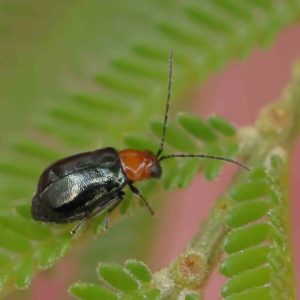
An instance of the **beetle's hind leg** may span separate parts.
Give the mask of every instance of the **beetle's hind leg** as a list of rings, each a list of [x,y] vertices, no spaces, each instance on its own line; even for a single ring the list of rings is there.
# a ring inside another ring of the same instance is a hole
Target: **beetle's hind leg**
[[[111,208],[109,209],[105,219],[104,226],[104,231],[106,231],[108,227],[109,217],[109,215],[116,206],[124,199],[125,195],[126,194],[122,191],[120,191],[115,197],[111,199],[106,203],[104,205],[100,206],[97,208],[84,219],[77,223],[75,227],[71,230],[71,234],[76,234],[76,233],[80,227],[81,228],[87,221],[103,212],[105,209],[111,206]]]

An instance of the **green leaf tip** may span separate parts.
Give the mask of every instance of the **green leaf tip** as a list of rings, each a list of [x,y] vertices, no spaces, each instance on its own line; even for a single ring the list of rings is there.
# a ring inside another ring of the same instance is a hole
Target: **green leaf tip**
[[[236,133],[236,129],[224,118],[220,116],[212,116],[210,117],[209,118],[209,124],[217,131],[221,133],[226,136],[234,136]]]
[[[126,292],[132,291],[138,289],[138,284],[134,277],[128,272],[126,272],[123,268],[116,264],[100,264],[99,269],[98,267],[98,272],[102,278],[112,286],[115,288],[120,290]]]
[[[152,277],[152,276],[148,268],[145,263],[135,260],[128,260],[125,265],[126,270],[128,270],[131,274],[135,276],[135,278],[143,282],[150,282]]]
[[[254,180],[256,181],[252,181],[240,183],[233,186],[230,192],[230,196],[236,201],[246,201],[263,197],[267,196],[269,192],[270,187],[268,182],[267,181],[259,180]]]
[[[18,269],[16,275],[16,287],[20,289],[23,289],[28,287],[34,275],[34,269],[35,259],[29,259],[25,261],[24,261]]]
[[[268,262],[268,255],[270,252],[270,246],[259,246],[235,253],[231,255],[224,259],[220,266],[220,273],[227,277],[232,277],[240,274],[241,273],[254,268],[262,266]]]
[[[227,236],[224,239],[223,248],[226,253],[234,253],[250,247],[255,246],[261,243],[267,239],[270,235],[270,226],[266,223],[258,223],[260,224],[255,224],[251,226],[239,229],[229,232]]]
[[[248,290],[252,288],[261,287],[269,283],[271,274],[271,270],[269,266],[266,266],[244,272],[243,273],[236,277],[235,277],[227,282],[223,287],[221,293],[224,298],[226,298],[231,295],[236,293],[240,293]]]
[[[245,203],[235,206],[229,210],[226,216],[225,222],[229,227],[234,228],[240,227],[246,225],[251,222],[261,219],[267,212],[270,206],[269,205],[266,201],[253,201],[255,202]]]
[[[271,156],[271,163],[273,167],[276,171],[280,171],[283,165],[283,161],[281,157],[279,155],[275,155],[275,154]]]
[[[177,117],[178,123],[186,130],[197,138],[198,138],[204,141],[209,142],[215,141],[217,140],[217,136],[213,130],[200,118],[199,117],[189,113],[179,113]]]

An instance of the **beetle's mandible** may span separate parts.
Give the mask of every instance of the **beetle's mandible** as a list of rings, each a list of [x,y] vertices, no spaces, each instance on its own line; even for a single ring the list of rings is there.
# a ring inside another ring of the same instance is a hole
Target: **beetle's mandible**
[[[152,178],[160,178],[162,174],[161,161],[173,157],[180,157],[184,158],[195,157],[215,159],[227,161],[235,164],[249,171],[247,167],[236,161],[222,157],[199,154],[174,154],[161,156],[163,149],[171,94],[172,74],[173,52],[170,52],[170,58],[168,88],[166,107],[161,142],[157,155],[148,150],[142,151],[127,149],[119,151],[111,147],[101,149],[91,152],[80,153],[60,160],[54,163],[44,170],[40,177],[35,195],[32,200],[31,214],[34,220],[45,222],[60,223],[71,223],[80,220],[71,232],[73,234],[88,220],[106,210],[108,211],[105,221],[105,230],[108,226],[109,214],[124,198],[125,194],[122,190],[127,183],[132,192],[137,196],[143,200],[152,215],[155,215],[147,201],[133,184],[136,182]]]

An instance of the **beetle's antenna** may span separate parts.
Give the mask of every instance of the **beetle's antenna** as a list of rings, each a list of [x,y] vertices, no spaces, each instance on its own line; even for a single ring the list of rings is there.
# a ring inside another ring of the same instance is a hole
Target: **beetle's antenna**
[[[170,158],[175,157],[187,158],[191,157],[195,158],[195,157],[212,159],[225,161],[236,164],[237,165],[240,167],[241,167],[248,171],[251,171],[248,167],[234,160],[222,157],[210,155],[198,154],[173,154],[171,155],[165,155],[159,158],[159,161]]]
[[[162,152],[164,147],[164,143],[166,130],[166,126],[168,118],[169,105],[171,96],[172,78],[173,59],[173,51],[171,51],[169,57],[169,72],[168,85],[167,98],[165,114],[163,129],[162,137],[160,146],[156,156],[157,158]]]
[[[171,51],[169,57],[169,70],[168,87],[167,98],[165,114],[164,120],[162,137],[160,146],[156,156],[157,158],[162,153],[164,146],[165,136],[166,130],[166,126],[168,119],[168,114],[170,103],[171,94],[172,80],[173,57],[173,51]],[[244,165],[234,160],[222,157],[210,155],[199,154],[174,154],[170,155],[165,155],[159,158],[159,161],[170,158],[175,157],[187,158],[194,157],[205,158],[219,160],[225,161],[236,164],[240,167],[244,168],[245,170],[250,171],[250,169]]]

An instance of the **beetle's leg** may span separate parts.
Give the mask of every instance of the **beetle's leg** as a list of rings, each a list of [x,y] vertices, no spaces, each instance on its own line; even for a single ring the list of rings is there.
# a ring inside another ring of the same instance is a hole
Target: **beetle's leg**
[[[129,186],[132,192],[137,196],[142,199],[145,204],[153,217],[155,217],[156,216],[154,211],[152,209],[147,201],[143,196],[138,189],[131,184],[129,184]]]
[[[107,208],[113,205],[113,208],[117,205],[124,199],[125,195],[126,194],[122,191],[120,191],[116,196],[108,201],[104,205],[100,206],[93,211],[93,212],[86,216],[86,218],[82,220],[78,223],[76,225],[71,231],[71,234],[75,234],[82,225],[83,225],[89,220],[94,217],[98,215],[102,212]],[[108,214],[110,211],[109,209]],[[106,219],[105,222],[106,224]]]
[[[121,195],[119,195],[119,199],[108,209],[105,219],[103,228],[104,232],[105,233],[108,229],[110,217],[110,215],[112,212],[120,203],[124,198],[125,197],[125,193],[123,191]]]

